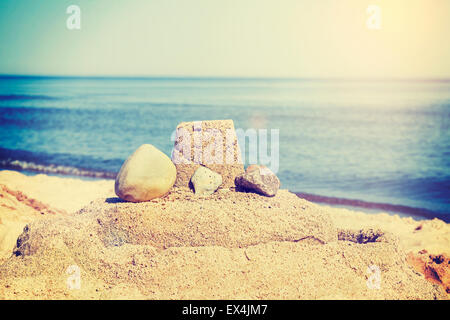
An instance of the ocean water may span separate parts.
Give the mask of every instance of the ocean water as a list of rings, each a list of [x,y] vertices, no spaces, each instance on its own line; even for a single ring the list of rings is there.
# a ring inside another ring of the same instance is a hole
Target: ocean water
[[[173,145],[170,137],[179,122],[218,119],[233,119],[237,129],[279,129],[279,177],[283,187],[295,192],[330,197],[339,205],[339,199],[353,199],[355,203],[380,203],[415,208],[412,212],[439,217],[449,222],[450,212],[450,81],[391,81],[288,79],[108,78],[7,77],[0,77],[0,167],[37,172],[95,177],[113,177],[129,154],[143,143],[151,143],[170,156]]]

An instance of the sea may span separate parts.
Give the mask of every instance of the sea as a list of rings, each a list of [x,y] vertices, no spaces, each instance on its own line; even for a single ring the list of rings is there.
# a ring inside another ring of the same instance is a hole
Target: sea
[[[416,80],[393,79],[384,80],[352,79],[195,78],[191,77],[147,77],[143,78],[97,77],[62,77],[10,76],[0,76],[0,169],[13,169],[29,174],[42,173],[63,176],[76,176],[83,179],[114,178],[124,160],[140,145],[146,143],[152,144],[170,156],[173,146],[172,136],[178,123],[185,121],[232,119],[236,128],[258,132],[267,129],[269,140],[272,132],[278,132],[277,152],[279,161],[277,171],[282,187],[313,201],[334,206],[357,207],[364,211],[396,213],[420,219],[437,217],[450,222],[450,80]],[[246,165],[249,165],[248,146],[242,147]]]

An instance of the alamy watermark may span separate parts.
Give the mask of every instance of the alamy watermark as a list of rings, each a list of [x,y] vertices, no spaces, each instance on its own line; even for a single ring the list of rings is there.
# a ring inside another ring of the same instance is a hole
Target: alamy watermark
[[[235,129],[230,128],[225,130],[225,132],[215,128],[210,128],[202,129],[202,121],[194,122],[194,130],[190,131],[182,127],[178,128],[171,134],[171,141],[176,143],[172,153],[172,161],[176,164],[217,164],[228,165],[246,163],[248,152],[248,164],[259,164],[267,166],[270,170],[276,174],[279,169],[279,129],[270,129],[270,153],[269,150],[269,144],[268,129]],[[238,146],[235,145],[236,139]]]
[[[81,287],[81,272],[80,268],[76,265],[70,265],[67,269],[65,273],[69,275],[66,281],[67,287],[68,289],[73,290],[79,290]]]
[[[367,20],[366,23],[367,28],[371,30],[379,30],[381,29],[382,19],[382,14],[381,7],[373,4],[374,5],[369,5],[366,10],[367,14],[369,15]]]
[[[77,5],[71,5],[67,7],[66,12],[66,13],[70,15],[67,19],[66,22],[66,26],[68,30],[77,30],[81,29],[81,10],[79,6]]]
[[[379,290],[381,286],[381,272],[380,268],[376,265],[372,265],[367,268],[366,274],[367,272],[369,275],[368,280],[367,278],[366,284],[369,289],[374,289]]]
[[[372,4],[367,7],[366,12],[368,16],[366,23],[367,28],[371,30],[380,30],[382,22],[382,11],[380,5]],[[70,15],[66,21],[66,26],[68,30],[81,30],[81,8],[77,5],[69,5],[66,10],[66,14]]]

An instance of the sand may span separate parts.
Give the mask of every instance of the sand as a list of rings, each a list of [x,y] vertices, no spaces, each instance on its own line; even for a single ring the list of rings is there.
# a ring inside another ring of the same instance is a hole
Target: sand
[[[28,177],[18,173],[3,171],[0,175],[0,183],[10,190],[19,191],[28,198],[14,196],[1,188],[0,235],[13,225],[9,237],[16,235],[17,241],[0,243],[4,254],[0,269],[0,298],[5,299],[361,299],[448,299],[443,287],[439,282],[427,280],[420,270],[413,268],[407,258],[409,252],[448,253],[450,232],[449,225],[437,219],[419,222],[409,218],[379,214],[375,215],[320,206],[299,198],[286,190],[282,190],[273,198],[223,189],[208,197],[195,196],[188,188],[174,188],[166,197],[138,204],[122,202],[112,194],[113,181],[85,181],[44,176]],[[66,272],[73,265],[80,273],[80,289],[68,286],[68,281],[74,277]],[[38,199],[47,210],[42,214],[32,207],[27,199]],[[374,265],[380,272],[379,288],[373,286],[374,275],[367,269]],[[25,232],[16,231],[26,223]]]
[[[63,178],[41,174],[33,176],[26,176],[16,171],[4,170],[0,172],[0,184],[4,185],[13,190],[21,191],[29,197],[39,200],[53,208],[69,212],[74,212],[80,209],[94,199],[105,196],[115,196],[114,191],[114,184],[113,180],[84,180],[72,178]]]
[[[66,178],[62,178],[41,174],[33,176],[27,176],[15,171],[4,170],[0,172],[0,263],[11,255],[11,251],[15,244],[18,236],[22,231],[26,224],[38,219],[51,215],[64,215],[79,210],[91,201],[100,197],[114,196],[114,188],[113,181],[109,180],[93,180],[89,181],[85,180]]]
[[[379,228],[383,230],[394,234],[399,238],[401,247],[406,251],[417,252],[425,250],[432,254],[445,254],[450,256],[450,225],[439,219],[415,220],[410,217],[401,217],[398,215],[392,215],[385,213],[371,214],[349,210],[347,209],[324,207],[324,209],[330,212],[330,216],[336,227],[341,228],[355,229],[371,227],[372,228]]]

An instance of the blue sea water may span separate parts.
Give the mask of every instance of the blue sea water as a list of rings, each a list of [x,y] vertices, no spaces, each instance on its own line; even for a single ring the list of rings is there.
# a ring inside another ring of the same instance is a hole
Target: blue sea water
[[[170,156],[173,145],[170,136],[179,122],[200,120],[233,119],[236,128],[279,129],[279,176],[283,187],[293,191],[325,196],[399,205],[429,210],[448,221],[450,208],[450,81],[394,81],[287,79],[125,78],[5,77],[0,77],[0,168],[28,169],[50,173],[113,177],[129,154],[143,143],[152,143]]]

